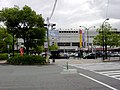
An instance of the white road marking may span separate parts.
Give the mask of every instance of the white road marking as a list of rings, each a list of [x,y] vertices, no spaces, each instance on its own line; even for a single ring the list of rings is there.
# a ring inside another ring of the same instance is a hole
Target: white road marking
[[[120,70],[116,70],[118,71],[105,71],[97,72],[93,71],[96,73],[110,77],[111,77],[115,79],[120,80]]]
[[[102,74],[113,73],[120,73],[120,70],[116,70],[118,71],[106,71],[98,72]]]
[[[115,63],[112,62],[108,63],[99,63],[85,64],[71,64],[71,66],[72,66],[83,69],[91,71],[95,73],[96,73],[107,76],[111,78],[113,78],[119,80],[120,80],[120,64],[119,63]]]
[[[78,74],[87,78],[100,84],[113,90],[119,90],[115,88],[102,82],[95,79],[84,74],[80,73]]]

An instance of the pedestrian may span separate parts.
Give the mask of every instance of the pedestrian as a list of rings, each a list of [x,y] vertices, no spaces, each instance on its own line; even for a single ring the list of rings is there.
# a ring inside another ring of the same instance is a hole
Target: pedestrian
[[[20,51],[20,55],[23,56],[24,54],[25,48],[22,46],[21,45]]]

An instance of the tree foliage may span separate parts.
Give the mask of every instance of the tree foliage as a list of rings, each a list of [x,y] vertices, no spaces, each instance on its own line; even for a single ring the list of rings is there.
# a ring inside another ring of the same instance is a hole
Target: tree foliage
[[[109,23],[105,23],[105,25],[100,27],[100,28],[97,29],[97,30],[99,33],[100,34],[95,37],[94,38],[93,43],[94,45],[98,45],[102,46],[103,44],[103,37],[105,41],[105,44],[111,47],[113,47],[117,46],[115,47],[120,46],[120,38],[119,40],[120,36],[119,34],[118,34],[114,31],[112,31],[112,28]]]
[[[19,7],[9,8],[3,8],[0,14],[0,21],[2,21],[5,25],[7,28],[7,30],[18,38],[23,38],[25,47],[26,47],[27,55],[30,47],[31,48],[43,45],[43,43],[45,39],[45,35],[46,29],[44,27],[44,19],[43,19],[41,14],[36,14],[36,12],[29,7],[25,5],[21,10]]]
[[[51,46],[49,46],[50,51],[51,50],[58,50],[58,46],[55,44]]]
[[[6,28],[0,27],[0,51],[5,52],[8,50],[7,47],[8,43],[10,45],[10,49],[9,47],[10,51],[12,47],[12,39],[13,39],[12,35],[7,32]]]

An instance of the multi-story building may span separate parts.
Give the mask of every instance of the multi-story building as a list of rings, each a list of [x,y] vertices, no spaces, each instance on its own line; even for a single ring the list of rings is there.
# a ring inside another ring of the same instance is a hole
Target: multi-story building
[[[78,49],[79,45],[79,40],[80,42],[79,37],[79,30],[77,29],[72,29],[74,30],[70,29],[64,29],[66,30],[59,29],[59,39],[57,43],[57,45],[58,45],[60,50],[68,50],[66,51],[70,50],[74,50]]]
[[[81,29],[61,29],[57,30],[59,31],[59,39],[57,41],[57,45],[59,46],[59,50],[66,51],[74,51],[79,49],[80,43],[80,35],[79,30]],[[82,49],[85,48],[83,49],[88,49],[88,45],[90,49],[90,47],[92,47],[93,40],[94,36],[95,36],[99,33],[95,31],[97,30],[89,30],[87,34],[87,31],[83,30],[82,31],[82,40],[83,38],[82,42],[83,40],[82,45]],[[88,39],[90,40],[87,40]],[[90,44],[87,44],[88,43]]]
[[[53,45],[51,44],[55,43],[59,46],[59,50],[66,51],[64,52],[69,51],[74,51],[79,49],[80,43],[80,32],[79,34],[80,29],[57,29],[56,31],[52,30],[55,32],[50,31],[51,34],[49,36],[50,44]],[[83,40],[82,45],[82,49],[88,50],[88,46],[89,46],[89,50],[90,50],[94,47],[93,44],[93,40],[95,36],[99,34],[100,33],[95,30],[97,29],[92,29],[88,30],[88,34],[87,31],[84,29],[82,29],[82,40],[83,38],[82,42]],[[20,39],[19,37],[18,42],[18,47],[15,47],[16,50],[18,48],[19,49],[22,44],[23,46],[23,39]],[[115,33],[116,33],[120,34],[120,30],[114,29],[111,30]]]

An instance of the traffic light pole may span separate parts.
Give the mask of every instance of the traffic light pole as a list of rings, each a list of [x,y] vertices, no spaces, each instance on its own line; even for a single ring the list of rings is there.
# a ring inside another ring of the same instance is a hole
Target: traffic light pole
[[[49,38],[49,29],[50,25],[53,30],[53,26],[57,25],[55,24],[50,24],[49,19],[49,17],[47,17],[47,25],[45,24],[47,27],[47,42],[46,55],[46,62],[49,63],[50,63],[49,58],[49,47],[50,43]]]
[[[49,29],[50,23],[49,22],[49,18],[47,16],[47,44],[46,57],[46,62],[49,63],[50,63],[49,58]]]

